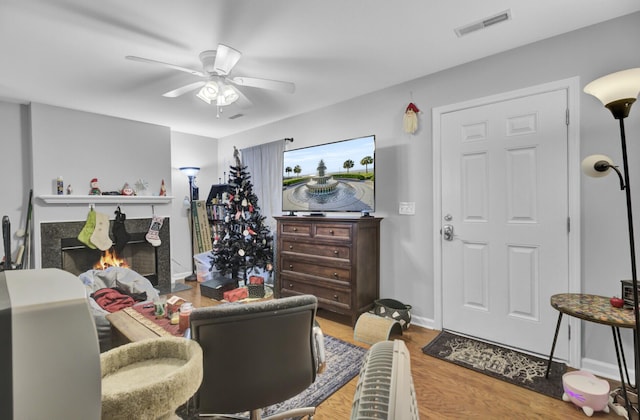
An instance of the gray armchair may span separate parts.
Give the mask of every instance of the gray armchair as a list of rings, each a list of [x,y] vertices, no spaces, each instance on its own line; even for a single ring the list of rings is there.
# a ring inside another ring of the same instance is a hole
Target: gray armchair
[[[200,416],[225,414],[230,418],[238,418],[230,414],[249,411],[252,419],[261,419],[262,408],[285,401],[308,388],[315,380],[317,371],[322,367],[324,354],[321,333],[315,323],[317,300],[315,296],[303,295],[245,304],[230,304],[194,309],[190,316],[191,337],[202,346],[204,372],[202,385],[196,395],[196,405]],[[280,419],[298,416],[313,416],[316,407],[303,407],[264,418],[269,419]]]

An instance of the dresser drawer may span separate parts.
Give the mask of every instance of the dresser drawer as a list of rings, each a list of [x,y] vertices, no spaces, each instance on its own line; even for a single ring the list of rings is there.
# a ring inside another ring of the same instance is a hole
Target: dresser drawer
[[[339,267],[333,267],[311,263],[293,258],[285,257],[282,258],[282,263],[280,270],[284,272],[289,272],[305,274],[321,277],[332,280],[348,283],[351,281],[351,271],[349,268]]]
[[[282,222],[280,225],[280,231],[281,235],[286,236],[292,236],[311,237],[312,227],[311,223],[300,222],[292,223]]]
[[[349,246],[335,245],[319,245],[311,243],[296,242],[283,239],[281,252],[289,252],[317,256],[337,258],[348,260],[350,259],[351,249]]]
[[[352,237],[352,226],[349,224],[342,224],[320,223],[315,224],[315,229],[314,236],[318,239],[330,239],[347,241],[351,241]]]
[[[349,289],[332,289],[293,280],[283,280],[282,289],[282,293],[286,295],[297,294],[312,294],[316,296],[320,302],[330,303],[333,305],[338,305],[347,309],[351,307],[351,294]]]

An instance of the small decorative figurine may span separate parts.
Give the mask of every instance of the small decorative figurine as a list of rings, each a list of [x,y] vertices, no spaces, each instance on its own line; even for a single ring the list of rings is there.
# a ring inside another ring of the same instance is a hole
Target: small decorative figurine
[[[121,195],[128,196],[132,196],[134,195],[134,191],[133,188],[131,188],[129,184],[125,182],[125,183],[121,191]]]
[[[166,196],[167,192],[166,193],[166,188],[164,178],[161,183],[161,186],[159,196]]]
[[[101,191],[99,187],[98,179],[97,178],[93,178],[91,181],[90,185],[91,187],[89,194],[90,195],[101,195]]]
[[[240,170],[242,169],[242,165],[240,157],[240,154],[237,148],[234,145],[234,150],[233,155],[236,163],[236,167]]]
[[[67,187],[67,195],[71,195],[73,192],[72,186],[69,184]]]

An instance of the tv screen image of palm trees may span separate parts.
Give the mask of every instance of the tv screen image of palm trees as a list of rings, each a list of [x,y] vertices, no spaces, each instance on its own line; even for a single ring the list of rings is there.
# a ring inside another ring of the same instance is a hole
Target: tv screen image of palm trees
[[[284,152],[283,179],[283,210],[288,211],[374,211],[375,136],[357,138],[287,151]]]

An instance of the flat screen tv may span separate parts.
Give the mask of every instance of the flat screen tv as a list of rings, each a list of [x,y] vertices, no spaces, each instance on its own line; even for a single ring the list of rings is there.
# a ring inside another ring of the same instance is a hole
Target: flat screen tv
[[[359,212],[367,214],[375,210],[375,135],[368,136],[333,142],[285,151],[283,157],[283,175],[282,210],[292,215],[298,212],[309,212],[314,215],[321,215],[327,212]]]

